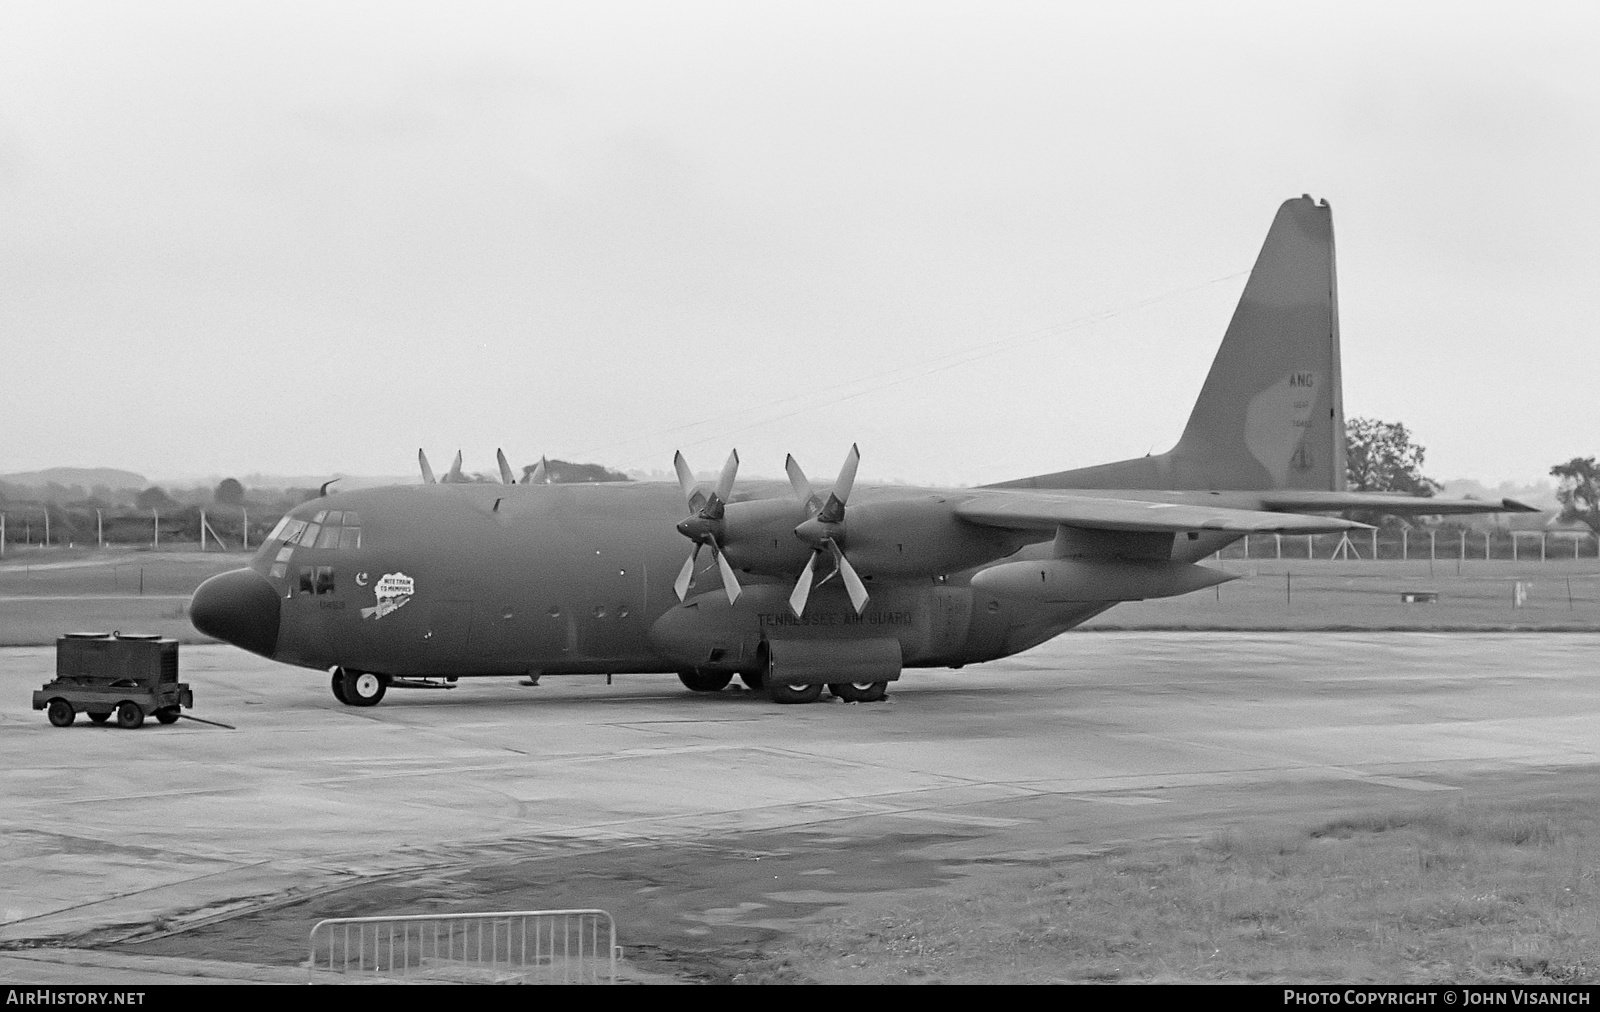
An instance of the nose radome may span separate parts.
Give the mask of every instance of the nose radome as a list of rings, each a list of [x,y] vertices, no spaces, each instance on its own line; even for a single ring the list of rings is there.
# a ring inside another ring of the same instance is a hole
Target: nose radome
[[[256,571],[246,568],[222,573],[203,582],[195,592],[190,603],[190,621],[199,632],[270,658],[275,650],[280,624],[280,604],[274,587]]]

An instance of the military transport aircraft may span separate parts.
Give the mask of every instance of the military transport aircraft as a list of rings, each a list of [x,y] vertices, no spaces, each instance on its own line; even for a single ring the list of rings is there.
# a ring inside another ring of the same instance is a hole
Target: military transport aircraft
[[[791,456],[787,482],[736,483],[736,452],[713,484],[699,484],[679,454],[679,483],[548,484],[539,467],[518,485],[501,453],[501,484],[463,481],[459,457],[442,481],[419,452],[424,484],[329,493],[290,511],[246,567],[213,577],[195,591],[190,616],[198,631],[284,663],[332,672],[332,693],[346,705],[373,706],[390,687],[439,686],[462,677],[674,672],[691,691],[721,691],[735,675],[784,704],[814,701],[825,687],[846,701],[876,701],[907,667],[960,667],[1025,651],[1122,602],[1183,594],[1234,578],[1196,563],[1244,535],[1350,531],[1365,525],[1324,515],[1352,509],[1422,515],[1528,510],[1519,503],[1408,497],[1345,491],[1345,442],[1331,208],[1306,196],[1281,205],[1179,443],[1166,453],[973,488],[866,487],[855,484],[859,455],[853,446],[831,487],[814,486]]]

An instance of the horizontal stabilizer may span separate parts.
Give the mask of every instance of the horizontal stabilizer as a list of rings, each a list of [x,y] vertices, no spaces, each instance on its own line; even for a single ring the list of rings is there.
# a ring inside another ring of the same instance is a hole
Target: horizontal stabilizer
[[[1397,515],[1424,515],[1473,514],[1507,512],[1541,512],[1536,508],[1511,499],[1485,500],[1406,496],[1401,494],[1377,492],[1335,492],[1304,490],[1278,490],[1262,495],[1262,504],[1265,509],[1292,512],[1323,512],[1359,510]]]
[[[1242,533],[1314,534],[1369,529],[1368,525],[1340,519],[1222,507],[1032,492],[998,492],[974,497],[956,506],[953,513],[965,520],[987,526],[1024,530],[1051,530],[1060,525],[1090,529],[1157,532],[1216,531]]]

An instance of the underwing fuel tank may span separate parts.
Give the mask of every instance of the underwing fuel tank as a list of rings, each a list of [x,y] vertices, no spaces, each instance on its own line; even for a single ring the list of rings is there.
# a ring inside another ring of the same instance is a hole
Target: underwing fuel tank
[[[1129,601],[1180,595],[1236,579],[1236,575],[1194,564],[1154,561],[1070,559],[1049,559],[1001,564],[976,573],[971,580],[972,588],[1002,596],[1024,598],[1043,603],[1102,601]]]

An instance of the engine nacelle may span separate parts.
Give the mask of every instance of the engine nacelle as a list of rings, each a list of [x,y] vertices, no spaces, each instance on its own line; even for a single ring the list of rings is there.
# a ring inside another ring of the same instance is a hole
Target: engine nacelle
[[[885,577],[929,577],[954,573],[1014,554],[1021,546],[1038,537],[1022,532],[976,525],[958,518],[944,496],[926,495],[873,500],[848,506],[843,524],[843,548],[851,563],[861,574]]]
[[[1004,596],[1027,598],[1044,603],[1107,601],[1131,601],[1180,595],[1233,580],[1236,576],[1219,570],[1187,563],[1137,560],[1074,558],[1005,563],[983,570],[973,576],[971,582],[973,588]]]

